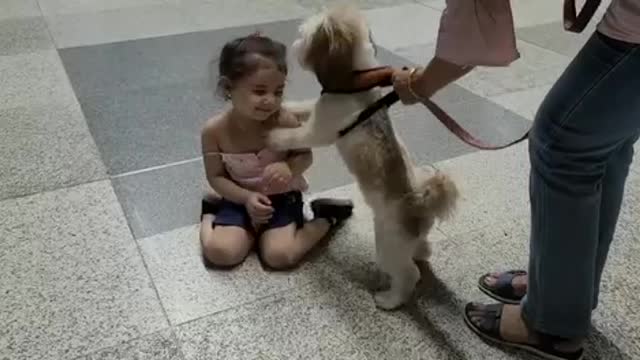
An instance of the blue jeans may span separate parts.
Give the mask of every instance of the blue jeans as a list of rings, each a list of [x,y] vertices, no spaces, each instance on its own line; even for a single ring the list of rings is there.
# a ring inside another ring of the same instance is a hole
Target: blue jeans
[[[601,277],[618,218],[626,180],[633,155],[633,146],[640,134],[640,46],[615,40],[595,32],[551,89],[539,108],[529,140],[529,151],[531,166],[530,182],[531,226],[528,290],[522,302],[524,318],[530,327],[539,332],[565,338],[582,338],[588,335],[591,324],[591,313],[597,304]]]

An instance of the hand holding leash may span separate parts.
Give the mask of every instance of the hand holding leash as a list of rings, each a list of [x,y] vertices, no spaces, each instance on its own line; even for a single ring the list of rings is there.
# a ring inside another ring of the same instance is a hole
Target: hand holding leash
[[[423,101],[427,98],[419,94],[419,90],[416,90],[413,83],[417,73],[421,71],[415,68],[411,69],[404,67],[401,69],[395,70],[392,76],[393,87],[395,91],[404,105],[412,105]]]

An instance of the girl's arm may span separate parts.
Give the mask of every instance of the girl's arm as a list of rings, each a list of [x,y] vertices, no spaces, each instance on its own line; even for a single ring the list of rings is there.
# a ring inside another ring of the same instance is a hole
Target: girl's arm
[[[220,126],[217,121],[210,121],[203,129],[201,133],[201,142],[206,178],[210,185],[219,195],[232,202],[239,204],[245,204],[252,192],[239,186],[229,179],[224,167],[220,153],[220,149],[217,140]]]

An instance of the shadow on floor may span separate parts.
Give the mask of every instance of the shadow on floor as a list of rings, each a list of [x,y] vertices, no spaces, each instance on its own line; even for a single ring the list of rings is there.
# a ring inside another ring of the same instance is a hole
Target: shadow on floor
[[[632,360],[631,356],[625,353],[609,339],[597,329],[593,328],[592,333],[587,342],[585,360],[599,360],[603,359],[610,360]]]
[[[407,315],[421,330],[424,335],[424,339],[444,353],[448,354],[448,359],[470,359],[469,355],[460,345],[460,341],[451,338],[452,335],[430,319],[429,309],[436,305],[438,306],[438,311],[445,311],[448,318],[461,318],[462,310],[466,301],[457,297],[451,289],[435,275],[428,263],[418,263],[421,274],[421,280],[417,287],[414,299],[399,311]],[[371,292],[387,285],[387,278],[377,270],[375,263],[357,261],[347,264],[336,264],[356,286]],[[585,360],[632,360],[631,356],[625,353],[602,333],[595,328],[587,342]],[[537,358],[521,351],[505,349],[506,353],[513,354],[515,358],[532,360]]]
[[[424,334],[426,339],[430,339],[434,346],[438,347],[447,352],[449,359],[467,359],[464,349],[460,349],[452,339],[448,333],[432,321],[429,315],[426,311],[427,307],[421,306],[422,302],[420,299],[429,298],[429,302],[434,302],[441,306],[440,308],[449,313],[448,316],[457,317],[460,313],[462,301],[456,297],[455,293],[446,286],[434,273],[428,262],[418,262],[417,264],[420,270],[421,279],[416,288],[415,296],[413,301],[405,306],[401,311],[405,312],[420,328]]]

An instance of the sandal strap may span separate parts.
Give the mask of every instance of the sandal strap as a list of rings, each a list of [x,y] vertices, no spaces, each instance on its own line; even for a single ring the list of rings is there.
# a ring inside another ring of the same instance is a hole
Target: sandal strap
[[[504,306],[503,304],[492,304],[490,305],[486,305],[484,309],[486,313],[486,315],[483,320],[483,328],[490,330],[494,334],[500,335],[500,324],[502,315],[502,311]]]
[[[503,289],[507,290],[507,289],[511,292],[514,290],[513,285],[513,281],[515,277],[522,275],[514,271],[510,271],[508,272],[502,273],[497,279],[496,285],[496,289]]]
[[[500,338],[500,322],[504,305],[502,304],[479,305],[479,304],[470,303],[466,305],[465,311],[467,315],[471,312],[478,312],[482,313],[482,319],[480,323],[476,325],[484,332],[492,336]]]
[[[512,270],[501,273],[497,278],[495,286],[489,287],[485,282],[486,278],[490,276],[490,274],[484,275],[481,279],[481,284],[484,288],[501,297],[510,298],[515,298],[520,297],[515,295],[515,290],[512,285],[514,278],[527,274],[527,272],[522,270]]]

